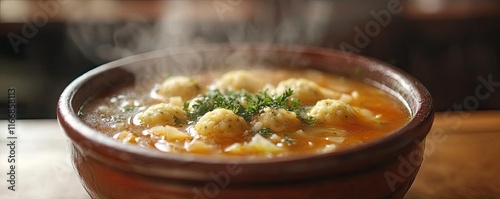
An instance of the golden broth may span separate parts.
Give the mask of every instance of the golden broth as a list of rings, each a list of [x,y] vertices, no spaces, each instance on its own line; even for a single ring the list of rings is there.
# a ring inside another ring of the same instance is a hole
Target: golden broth
[[[260,90],[267,88],[270,93],[281,94],[277,91],[280,84],[286,80],[303,78],[306,82],[311,81],[320,87],[319,100],[330,99],[338,100],[349,106],[347,110],[354,110],[354,120],[344,115],[347,119],[333,119],[341,122],[331,122],[313,113],[313,109],[320,114],[334,115],[338,113],[322,113],[328,108],[316,107],[316,101],[303,105],[308,117],[312,117],[314,124],[301,123],[292,128],[287,125],[280,125],[285,129],[279,132],[273,131],[262,134],[256,130],[257,126],[267,122],[256,120],[264,111],[260,110],[258,114],[253,116],[243,124],[244,129],[224,136],[218,136],[226,132],[213,132],[202,134],[196,130],[196,121],[180,122],[176,116],[173,125],[166,125],[162,123],[166,117],[157,116],[161,120],[147,118],[145,112],[153,105],[161,103],[175,104],[187,111],[193,109],[192,104],[195,100],[176,97],[176,95],[168,95],[172,88],[165,94],[160,95],[163,83],[159,82],[154,85],[148,85],[149,89],[138,89],[133,86],[125,87],[89,100],[82,108],[79,113],[83,120],[92,127],[121,142],[167,152],[237,155],[249,155],[284,156],[292,154],[306,154],[330,152],[368,142],[384,136],[405,125],[410,118],[408,110],[401,102],[389,94],[368,84],[352,80],[344,77],[313,70],[255,69],[245,70],[255,76],[247,81],[259,81],[245,83],[245,78],[236,76],[226,82],[222,82],[227,71],[214,72],[191,77],[197,82],[196,89],[201,93],[222,87],[237,90],[237,85],[241,84],[250,90],[258,83]],[[222,123],[213,122],[209,128],[221,128]],[[186,108],[182,107],[184,103],[191,100],[191,105]],[[311,96],[307,93],[301,98],[309,100]],[[178,94],[188,96],[193,94],[189,93]],[[294,116],[293,112],[289,111],[285,113]],[[292,96],[290,99],[300,98]],[[289,119],[296,121],[293,117]]]

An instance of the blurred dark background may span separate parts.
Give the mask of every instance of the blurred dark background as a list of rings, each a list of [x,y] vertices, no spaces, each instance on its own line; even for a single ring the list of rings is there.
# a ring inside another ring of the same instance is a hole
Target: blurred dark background
[[[481,84],[480,78],[500,83],[500,0],[422,0],[402,1],[392,0],[272,1],[207,0],[189,1],[135,1],[113,0],[85,1],[29,1],[1,0],[0,8],[0,119],[5,119],[7,110],[7,88],[16,87],[17,118],[55,118],[55,106],[60,93],[74,79],[85,72],[103,63],[123,57],[162,48],[200,43],[245,41],[305,44],[346,50],[380,59],[401,68],[419,79],[430,91],[434,98],[437,111],[460,110],[483,110],[500,109],[500,86],[495,86],[488,90],[476,90]],[[487,97],[477,97],[487,92],[491,94]]]

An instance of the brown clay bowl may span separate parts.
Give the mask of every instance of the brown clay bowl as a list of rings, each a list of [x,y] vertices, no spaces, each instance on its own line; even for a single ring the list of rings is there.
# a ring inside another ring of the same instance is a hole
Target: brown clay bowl
[[[434,115],[431,96],[424,86],[415,79],[402,71],[385,63],[368,58],[339,51],[306,46],[243,44],[213,44],[187,48],[167,49],[134,56],[108,63],[86,73],[70,84],[62,94],[58,103],[57,115],[60,124],[71,141],[71,149],[73,162],[84,187],[92,198],[142,199],[147,198],[188,198],[192,199],[219,198],[237,199],[315,198],[402,198],[411,185],[423,160],[424,140],[431,127]],[[193,74],[224,66],[237,66],[263,62],[281,66],[300,68],[311,67],[330,73],[345,75],[376,86],[392,94],[406,104],[411,113],[411,119],[405,126],[378,140],[327,154],[269,159],[234,158],[192,154],[167,154],[117,142],[86,125],[79,117],[77,111],[89,98],[116,88],[124,84],[138,84],[144,80],[153,80],[156,75],[165,72],[183,74]]]

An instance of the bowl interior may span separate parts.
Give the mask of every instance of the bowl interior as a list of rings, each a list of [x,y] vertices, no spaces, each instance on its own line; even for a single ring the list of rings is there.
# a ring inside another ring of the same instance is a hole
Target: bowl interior
[[[173,176],[165,168],[176,169],[180,176],[195,179],[199,177],[193,170],[203,173],[224,168],[229,164],[242,165],[250,175],[261,176],[265,179],[269,179],[278,174],[292,173],[300,170],[321,175],[321,172],[337,166],[339,172],[359,167],[367,163],[391,158],[387,155],[418,139],[423,139],[427,133],[432,122],[432,99],[427,90],[416,80],[402,71],[387,64],[368,58],[339,51],[303,46],[242,44],[221,45],[216,44],[189,48],[167,49],[130,57],[103,65],[79,77],[64,90],[58,105],[58,119],[77,148],[87,154],[112,166],[158,176]],[[78,118],[78,110],[88,99],[105,92],[127,85],[144,86],[143,82],[159,82],[162,74],[194,75],[210,70],[251,67],[264,64],[270,66],[276,66],[292,68],[314,68],[322,71],[341,75],[368,83],[390,93],[406,105],[412,118],[405,126],[385,137],[362,145],[337,151],[332,153],[310,156],[295,156],[273,159],[252,159],[191,154],[166,154],[120,143],[88,127]],[[262,164],[273,166],[262,173]],[[288,169],[281,169],[286,165]]]

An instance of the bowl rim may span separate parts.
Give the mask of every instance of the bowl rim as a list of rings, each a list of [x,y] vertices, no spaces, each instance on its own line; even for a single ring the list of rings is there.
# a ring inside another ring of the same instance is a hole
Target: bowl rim
[[[432,98],[428,90],[416,79],[402,70],[391,65],[373,58],[338,50],[306,45],[278,44],[240,43],[215,43],[192,46],[162,49],[127,57],[103,64],[81,75],[69,84],[62,93],[57,104],[57,120],[73,143],[83,141],[127,154],[123,157],[140,157],[159,162],[175,162],[181,164],[188,163],[222,165],[232,164],[245,165],[261,165],[277,163],[289,163],[299,161],[317,160],[327,158],[345,158],[354,154],[361,154],[389,143],[398,144],[398,140],[407,137],[409,133],[416,129],[426,120],[433,120],[433,109]],[[357,63],[370,63],[378,66],[369,68],[372,70],[383,70],[391,76],[399,81],[407,83],[411,89],[416,89],[415,98],[419,101],[414,113],[409,108],[411,118],[404,126],[383,137],[361,145],[323,154],[305,155],[294,155],[281,158],[259,158],[255,159],[241,158],[235,158],[231,156],[223,156],[216,158],[210,155],[183,153],[171,153],[167,155],[163,152],[125,144],[116,141],[85,124],[78,115],[78,110],[73,110],[72,102],[82,85],[103,72],[129,64],[167,56],[172,56],[187,53],[192,53],[193,49],[199,52],[219,51],[223,49],[232,49],[235,48],[255,48],[274,51],[281,51],[302,54],[313,54],[352,60]],[[428,129],[421,134],[409,136],[413,139],[427,136]],[[110,152],[97,148],[91,152],[97,155]],[[74,132],[69,132],[67,128],[71,128]]]

